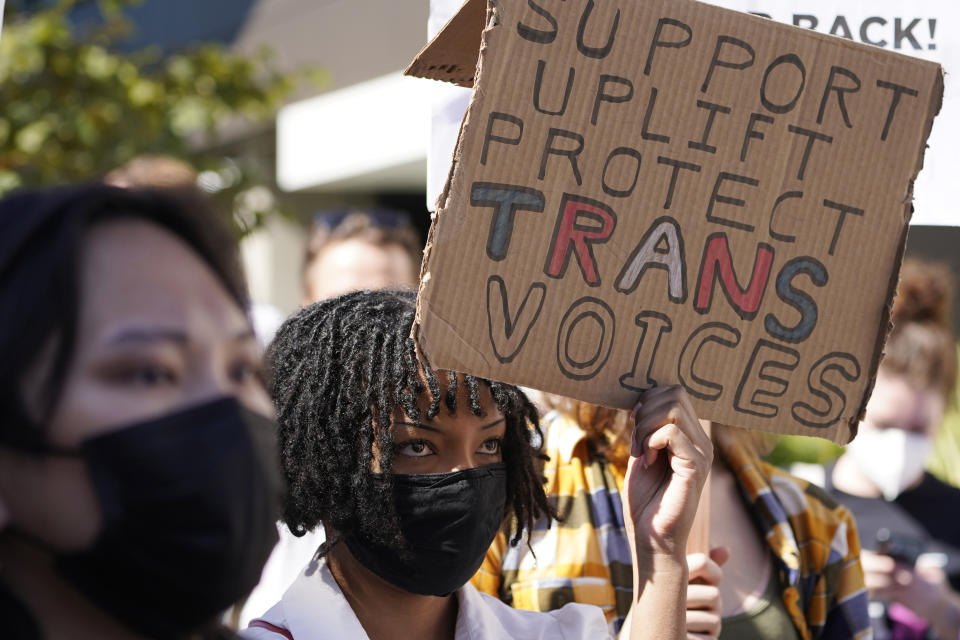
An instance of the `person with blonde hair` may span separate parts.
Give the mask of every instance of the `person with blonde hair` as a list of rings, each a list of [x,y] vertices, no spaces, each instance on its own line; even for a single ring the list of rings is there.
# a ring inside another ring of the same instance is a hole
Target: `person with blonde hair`
[[[957,352],[949,314],[954,284],[946,267],[909,261],[904,264],[892,312],[893,328],[887,342],[876,383],[857,437],[825,475],[826,488],[856,515],[866,550],[862,558],[870,598],[876,638],[957,638],[960,633],[960,597],[955,590],[960,586],[960,490],[924,471],[945,411],[955,392],[957,376]]]
[[[136,156],[123,165],[112,170],[105,175],[103,180],[105,184],[122,188],[196,188],[198,175],[195,169],[185,161],[173,156],[144,154]]]

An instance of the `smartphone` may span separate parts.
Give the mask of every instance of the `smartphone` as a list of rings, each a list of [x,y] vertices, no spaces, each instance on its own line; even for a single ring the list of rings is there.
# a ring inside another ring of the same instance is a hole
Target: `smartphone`
[[[915,566],[918,558],[924,553],[926,546],[925,541],[919,538],[907,535],[894,533],[886,528],[880,528],[876,535],[876,551],[881,554],[888,555],[895,560],[911,567]]]

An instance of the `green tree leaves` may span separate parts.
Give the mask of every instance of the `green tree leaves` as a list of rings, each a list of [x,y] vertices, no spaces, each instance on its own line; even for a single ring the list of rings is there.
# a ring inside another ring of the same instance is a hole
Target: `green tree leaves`
[[[27,14],[8,7],[0,50],[0,194],[20,186],[47,185],[98,178],[139,154],[168,154],[185,159],[201,171],[221,171],[228,165],[232,176],[215,195],[233,211],[240,196],[259,182],[256,167],[246,166],[242,158],[226,158],[214,150],[222,124],[239,119],[256,122],[270,119],[282,99],[308,73],[288,74],[276,70],[267,51],[247,57],[234,54],[217,44],[203,44],[163,58],[156,49],[124,54],[118,46],[131,29],[121,11],[131,0],[112,0],[99,3],[103,22],[95,26],[74,26],[68,17],[75,0],[60,0],[48,8]],[[255,227],[268,212],[252,217]],[[246,231],[250,218],[246,214],[240,232]]]

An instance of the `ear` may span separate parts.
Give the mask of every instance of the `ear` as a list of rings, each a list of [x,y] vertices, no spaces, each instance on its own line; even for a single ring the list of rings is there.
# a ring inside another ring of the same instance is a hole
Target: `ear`
[[[9,521],[9,513],[2,495],[0,495],[0,534],[5,529]]]
[[[7,448],[0,446],[0,535],[9,526],[12,518],[11,513],[11,505],[15,501],[8,497],[12,495],[13,487],[20,486],[12,477],[15,473],[11,463],[10,452]]]

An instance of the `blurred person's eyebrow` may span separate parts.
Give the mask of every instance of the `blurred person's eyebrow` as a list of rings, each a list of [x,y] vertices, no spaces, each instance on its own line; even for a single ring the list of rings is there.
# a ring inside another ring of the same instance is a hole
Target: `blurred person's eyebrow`
[[[408,422],[395,420],[392,424],[397,424],[404,425],[436,432],[441,433],[445,432],[442,429],[421,423]],[[479,430],[485,430],[493,427],[505,421],[505,417],[503,417],[482,426],[481,426]]]
[[[172,342],[182,346],[189,342],[189,337],[186,332],[178,329],[156,328],[145,329],[135,328],[120,331],[108,340],[107,344],[111,346],[139,345],[163,342]],[[244,328],[229,339],[233,342],[243,342],[257,339],[252,328]]]
[[[185,331],[176,329],[154,328],[146,329],[134,328],[120,331],[109,339],[106,343],[112,346],[116,346],[144,344],[149,344],[161,342],[172,342],[180,344],[185,344],[190,341]]]
[[[253,328],[246,328],[236,333],[231,339],[231,341],[236,342],[242,342],[251,340],[256,341],[257,337],[255,332]]]

